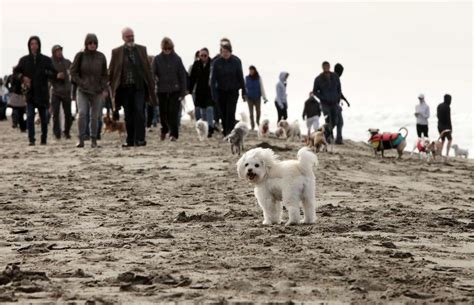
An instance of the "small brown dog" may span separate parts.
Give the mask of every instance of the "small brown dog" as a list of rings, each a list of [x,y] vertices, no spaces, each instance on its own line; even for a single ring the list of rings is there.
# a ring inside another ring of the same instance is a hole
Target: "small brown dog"
[[[104,126],[103,134],[108,133],[114,132],[118,132],[121,137],[124,134],[126,134],[126,130],[125,123],[123,122],[119,122],[114,120],[108,115],[104,115],[103,118]]]
[[[313,150],[317,153],[320,151],[326,151],[327,153],[328,148],[328,144],[326,140],[325,133],[325,128],[323,125],[322,127],[318,129],[318,131],[313,132],[307,140],[307,146]]]

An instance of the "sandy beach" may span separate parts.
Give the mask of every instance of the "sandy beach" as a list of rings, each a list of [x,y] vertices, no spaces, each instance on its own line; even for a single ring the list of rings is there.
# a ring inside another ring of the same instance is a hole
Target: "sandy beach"
[[[451,159],[448,163],[438,162],[427,163],[405,154],[401,161],[395,159],[396,151],[388,152],[386,159],[376,158],[364,143],[347,140],[345,145],[336,147],[334,154],[322,153],[318,154],[320,166],[314,169],[317,180],[317,224],[310,226],[262,226],[262,213],[257,205],[251,185],[237,178],[235,164],[239,157],[231,155],[229,145],[215,138],[199,143],[189,122],[184,124],[179,142],[160,141],[158,130],[148,133],[148,145],[142,148],[124,149],[120,147],[117,133],[105,135],[100,149],[75,149],[75,140],[54,141],[50,133],[48,146],[27,147],[27,136],[11,129],[9,122],[0,122],[0,222],[0,303],[129,304],[176,303],[235,304],[309,304],[323,302],[330,304],[474,304],[474,160]],[[272,138],[267,141],[282,159],[295,158],[300,144]],[[262,145],[253,132],[247,140],[247,149]]]

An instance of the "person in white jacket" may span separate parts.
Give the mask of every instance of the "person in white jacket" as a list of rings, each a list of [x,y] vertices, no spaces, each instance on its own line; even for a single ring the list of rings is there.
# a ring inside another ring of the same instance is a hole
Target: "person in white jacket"
[[[289,73],[285,72],[281,72],[279,76],[279,81],[276,86],[276,99],[275,103],[278,115],[278,119],[277,122],[278,122],[283,119],[287,119],[288,118],[287,111],[288,106],[287,99],[287,92],[286,90],[287,80],[289,76]]]
[[[430,116],[430,111],[429,107],[425,101],[425,98],[423,94],[418,95],[419,103],[417,106],[416,104],[415,110],[416,124],[417,134],[419,138],[425,137],[428,138],[428,120]]]

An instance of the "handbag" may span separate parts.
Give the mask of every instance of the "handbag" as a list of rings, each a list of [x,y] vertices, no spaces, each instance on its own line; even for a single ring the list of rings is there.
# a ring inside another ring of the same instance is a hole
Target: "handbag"
[[[10,96],[8,102],[8,106],[11,107],[20,107],[18,108],[25,107],[27,105],[25,97],[22,95],[14,93],[10,93]]]

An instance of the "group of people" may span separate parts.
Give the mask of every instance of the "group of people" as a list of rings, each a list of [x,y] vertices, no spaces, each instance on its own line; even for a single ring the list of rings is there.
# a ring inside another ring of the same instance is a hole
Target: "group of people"
[[[84,49],[76,54],[72,62],[63,57],[63,48],[59,45],[53,45],[50,57],[42,54],[40,37],[32,36],[28,41],[28,55],[22,57],[13,69],[13,73],[4,80],[0,78],[0,120],[6,119],[6,89],[9,93],[8,106],[12,108],[12,123],[22,131],[28,131],[29,145],[35,145],[35,115],[39,115],[41,127],[41,144],[47,144],[48,124],[52,116],[54,136],[58,139],[62,137],[71,138],[70,130],[74,119],[71,110],[71,102],[76,101],[78,132],[78,147],[84,147],[84,141],[91,139],[91,146],[96,148],[100,133],[103,108],[107,107],[107,116],[112,112],[114,121],[119,119],[119,110],[123,107],[127,134],[125,147],[146,145],[146,127],[158,121],[157,114],[161,125],[161,140],[176,141],[179,137],[180,121],[186,95],[191,94],[195,107],[195,120],[204,119],[209,127],[208,137],[212,137],[217,124],[221,123],[223,136],[229,135],[236,122],[235,114],[240,91],[243,100],[248,104],[251,128],[260,125],[262,98],[264,103],[268,102],[261,76],[255,66],[250,66],[248,75],[244,77],[241,60],[235,55],[230,41],[224,37],[220,42],[220,53],[212,59],[207,48],[203,48],[196,52],[195,60],[187,72],[180,57],[174,50],[174,42],[166,36],[161,42],[161,53],[154,57],[148,55],[146,47],[135,43],[134,31],[126,27],[122,32],[123,44],[113,49],[109,66],[105,55],[98,50],[98,37],[94,34],[87,34],[84,43]],[[330,63],[324,61],[322,65],[322,71],[314,80],[313,88],[304,106],[303,116],[308,128],[308,136],[319,127],[319,121],[322,113],[328,130],[328,140],[338,144],[343,144],[342,134],[343,122],[342,109],[342,100],[350,107],[349,103],[342,93],[340,78],[344,69],[341,64],[336,64],[332,73]],[[290,73],[281,71],[276,88],[275,106],[277,111],[277,121],[288,119],[287,83]],[[439,132],[451,130],[442,134],[442,141],[448,140],[447,155],[452,143],[450,109],[451,95],[445,95],[443,103],[439,105],[437,111]],[[428,137],[429,107],[421,94],[415,111],[418,137]],[[64,124],[60,121],[61,108],[64,115]],[[333,130],[337,126],[337,137],[333,137]]]
[[[187,72],[182,61],[174,49],[174,42],[166,36],[161,42],[161,53],[154,57],[148,55],[146,47],[135,43],[134,31],[126,27],[122,32],[123,44],[113,49],[109,65],[104,54],[98,50],[98,37],[94,34],[87,34],[84,43],[84,49],[76,54],[72,62],[63,56],[63,48],[59,45],[53,45],[50,58],[41,52],[41,39],[33,35],[28,41],[28,54],[21,58],[6,81],[9,94],[8,106],[12,108],[13,126],[28,132],[29,145],[36,145],[35,116],[39,116],[41,131],[40,144],[47,145],[48,125],[52,118],[54,136],[58,139],[62,137],[71,138],[70,130],[74,119],[71,109],[72,101],[76,102],[78,134],[77,147],[84,147],[84,141],[91,139],[91,147],[97,147],[101,129],[103,108],[107,107],[107,116],[112,112],[114,121],[119,119],[119,110],[123,108],[127,134],[125,147],[146,145],[146,127],[157,121],[158,112],[161,125],[161,139],[175,141],[179,138],[180,121],[186,95],[191,93],[195,107],[195,118],[207,121],[209,128],[208,138],[213,136],[216,124],[221,124],[223,136],[229,135],[236,122],[235,115],[239,94],[248,105],[252,130],[260,124],[262,98],[264,103],[268,102],[261,77],[255,66],[250,66],[248,75],[244,77],[241,60],[235,55],[230,41],[224,37],[220,42],[220,53],[212,59],[206,47],[198,51],[194,62]],[[342,143],[341,133],[343,121],[339,102],[342,96],[339,77],[342,73],[342,66],[336,65],[335,73],[329,71],[329,63],[324,62],[323,73],[316,78],[310,101],[319,105],[316,96],[321,103],[322,111],[332,126],[338,126],[338,136],[335,143]],[[289,73],[282,72],[276,87],[275,104],[279,120],[288,118],[288,105],[286,87]],[[310,127],[317,129],[319,123],[320,111],[308,106],[303,114]],[[0,104],[0,120],[6,116],[3,99]],[[61,108],[64,119],[61,125]]]
[[[449,152],[451,148],[452,142],[452,133],[451,112],[450,107],[452,98],[450,94],[445,94],[443,102],[437,106],[437,114],[438,124],[437,126],[443,148],[446,140],[447,140],[446,152],[446,156],[449,157]],[[430,117],[430,106],[426,103],[424,94],[420,94],[418,97],[419,103],[415,106],[416,127],[417,135],[419,139],[425,138],[429,138],[429,127],[428,121]]]

